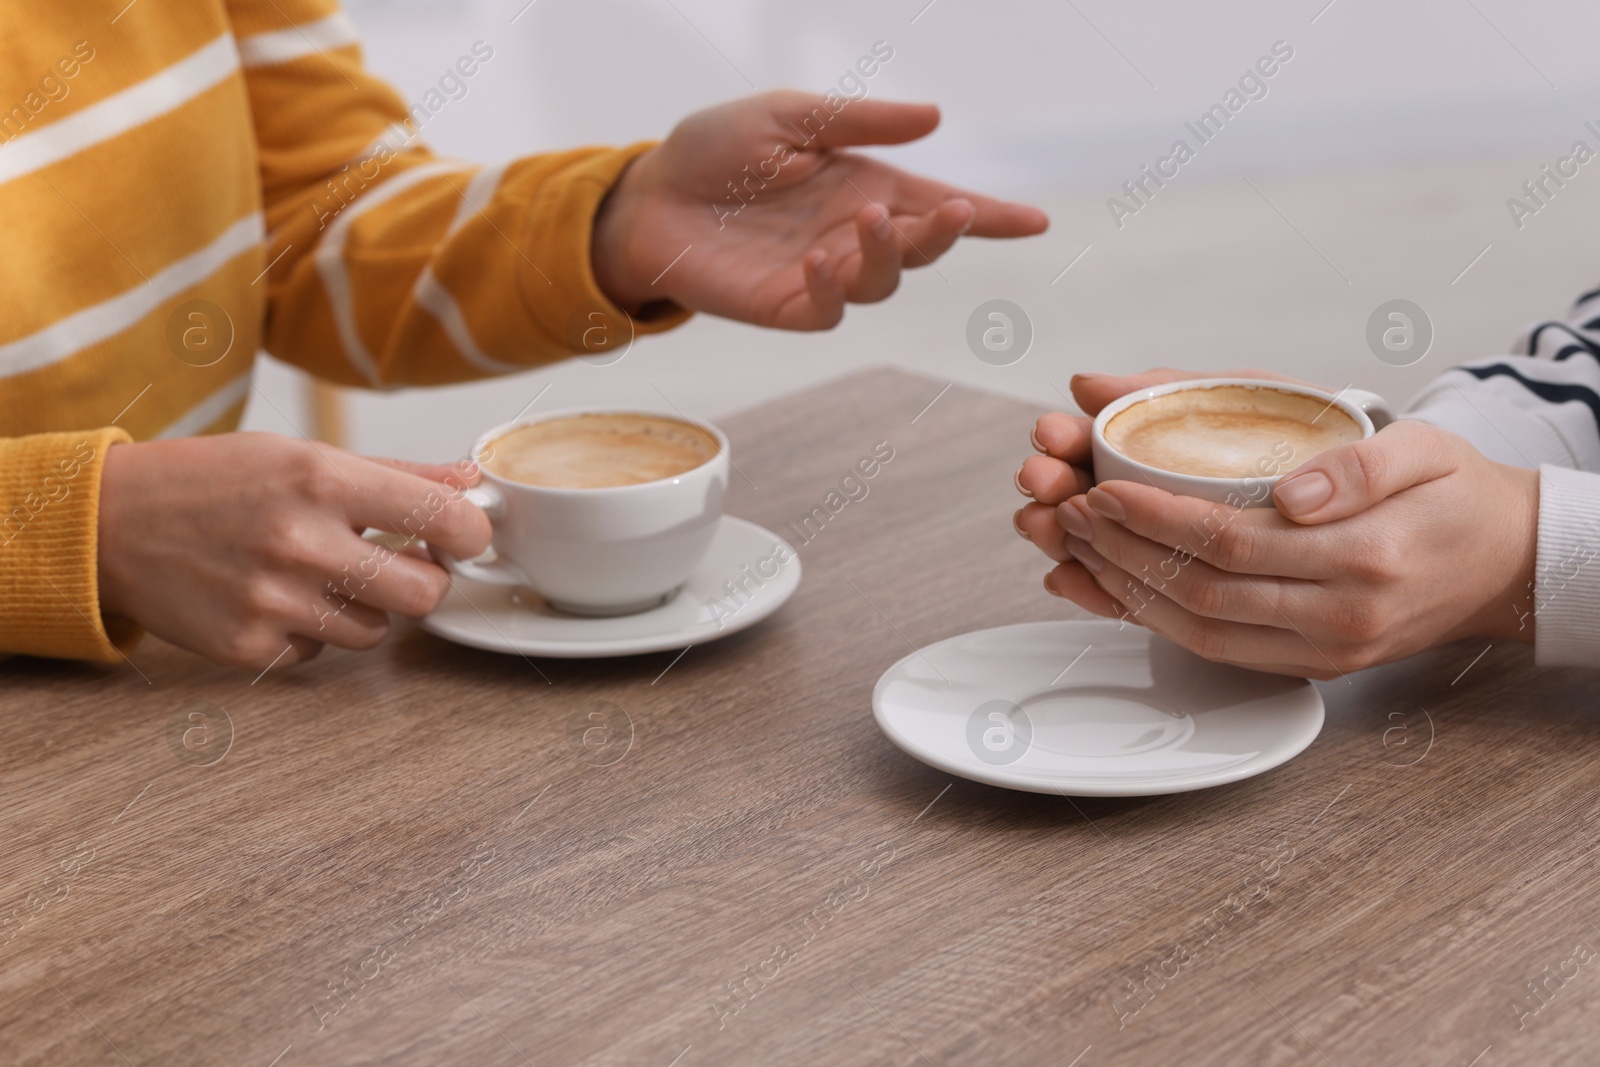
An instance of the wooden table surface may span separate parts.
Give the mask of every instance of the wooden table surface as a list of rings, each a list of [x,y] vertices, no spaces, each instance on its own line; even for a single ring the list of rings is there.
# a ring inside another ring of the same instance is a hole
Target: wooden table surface
[[[100,668],[27,659],[0,665],[0,1064],[57,1064],[863,1064],[1550,1064],[1600,1061],[1600,901],[1594,892],[1600,777],[1595,675],[1535,669],[1524,647],[1459,645],[1321,687],[1330,709],[1322,736],[1286,767],[1228,787],[1144,800],[1074,799],[1003,791],[941,774],[898,752],[873,725],[869,694],[879,673],[909,650],[970,629],[1073,614],[1039,588],[1045,563],[1009,529],[1031,407],[895,372],[858,374],[725,421],[738,467],[729,511],[776,529],[808,512],[881,440],[895,455],[801,551],[805,580],[786,608],[750,631],[692,650],[608,661],[532,661],[457,647],[404,624],[374,653],[338,654],[252,679],[147,638],[128,665]]]

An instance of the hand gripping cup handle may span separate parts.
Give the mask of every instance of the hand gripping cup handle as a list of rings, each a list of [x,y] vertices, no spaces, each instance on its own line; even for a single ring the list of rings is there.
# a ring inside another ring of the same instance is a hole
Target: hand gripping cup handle
[[[480,582],[497,585],[524,586],[530,584],[527,575],[510,560],[499,558],[492,547],[483,554],[470,560],[459,559],[440,549],[432,549],[433,554],[453,575]],[[506,515],[507,502],[502,492],[491,484],[481,484],[466,489],[463,494],[464,498],[481,508],[492,522]]]

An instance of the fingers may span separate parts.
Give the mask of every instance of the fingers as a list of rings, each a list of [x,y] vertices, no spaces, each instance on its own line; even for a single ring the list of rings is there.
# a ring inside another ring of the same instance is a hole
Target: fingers
[[[930,264],[944,254],[972,224],[975,210],[971,202],[964,199],[951,199],[920,215],[899,217],[894,220],[895,231],[901,243],[903,265],[908,268],[916,268]]]
[[[448,590],[450,582],[447,572],[438,565],[360,538],[353,538],[354,544],[345,547],[337,571],[330,576],[322,598],[322,613],[335,609],[340,601],[352,602],[378,613],[391,612],[417,619],[431,612]]]
[[[241,637],[230,643],[195,649],[217,662],[265,674],[267,670],[291,666],[311,660],[320,654],[324,647],[324,642],[302,635],[279,630],[273,633],[262,633]]]
[[[416,617],[428,613],[449,588],[448,576],[436,565],[334,528],[351,542],[343,545],[325,544],[302,557],[292,580],[258,584],[253,605],[256,614],[247,632],[217,656],[224,661],[258,669],[301,662],[318,654],[325,644],[353,650],[371,649],[383,641],[390,629],[389,611]]]
[[[1031,503],[1018,510],[1013,517],[1013,526],[1022,537],[1030,541],[1048,557],[1058,563],[1070,559],[1065,548],[1065,533],[1055,519],[1054,510],[1043,504]]]
[[[1046,575],[1044,581],[1045,590],[1053,595],[1069,600],[1094,614],[1110,618],[1121,618],[1127,614],[1124,608],[1098,585],[1091,573],[1075,560],[1070,560],[1059,565]]]
[[[843,287],[837,276],[836,269],[826,250],[816,248],[807,253],[802,262],[805,289],[791,296],[779,307],[773,323],[778,328],[806,331],[831,329],[842,320],[846,298]]]
[[[370,527],[406,536],[424,538],[431,547],[441,548],[460,558],[472,558],[486,550],[492,530],[488,519],[481,509],[463,497],[460,484],[441,483],[398,468],[394,465],[371,462],[357,456],[339,466],[343,479],[330,483],[342,496],[346,515],[353,528]]]
[[[1327,551],[1328,539],[1318,530],[1302,530],[1270,508],[1238,508],[1195,498],[1177,496],[1145,484],[1113,480],[1092,488],[1082,502],[1091,518],[1109,520],[1142,537],[1169,548],[1179,548],[1218,569],[1238,574],[1269,575],[1288,578],[1319,579],[1335,577],[1334,553]]]
[[[325,647],[323,642],[307,637],[295,634],[291,634],[286,637],[285,643],[289,650],[279,658],[268,656],[259,662],[240,663],[236,665],[264,671],[270,667],[283,667],[305,662],[317,657]]]
[[[451,463],[423,463],[384,457],[361,457],[369,461],[433,481],[453,485],[477,485],[482,476],[478,464],[470,460],[463,460]]]
[[[859,270],[843,270],[847,298],[852,302],[871,302],[882,299],[895,290],[900,268],[913,269],[931,264],[948,251],[973,224],[976,209],[969,200],[954,197],[919,215],[889,215],[881,205],[870,205],[858,213],[856,221],[861,254]]]
[[[1024,462],[1014,478],[1018,491],[1042,504],[1054,506],[1073,496],[1086,492],[1091,483],[1088,471],[1047,456],[1030,456]]]
[[[1013,238],[1036,235],[1048,229],[1049,220],[1043,211],[1026,204],[1004,201],[893,170],[895,194],[892,198],[897,215],[925,215],[949,204],[964,204],[968,213],[957,221],[960,234],[973,237],[996,238]]]
[[[900,279],[902,256],[899,240],[887,210],[882,205],[874,204],[862,208],[855,219],[860,254],[850,258],[841,272],[845,296],[850,302],[869,303],[884,300],[897,289]]]
[[[922,216],[893,218],[881,204],[864,205],[854,220],[859,247],[837,264],[825,249],[815,248],[808,252],[801,263],[806,287],[779,306],[774,325],[782,328],[800,330],[830,329],[842,320],[847,302],[868,303],[884,300],[898,288],[902,266],[921,266],[937,258],[954,243],[970,216],[971,206],[954,200]]]
[[[837,112],[830,111],[824,97],[816,94],[785,90],[767,94],[771,114],[782,136],[794,135],[791,143],[794,148],[838,147],[899,144],[920,139],[933,131],[939,125],[940,113],[937,105],[908,103],[865,99],[847,100]]]
[[[1130,392],[1173,381],[1194,379],[1210,376],[1204,373],[1166,368],[1162,368],[1131,375],[1122,375],[1094,372],[1076,374],[1071,377],[1070,388],[1074,399],[1089,416],[1094,417],[1106,405]]]
[[[1292,619],[1317,619],[1322,590],[1316,583],[1267,575],[1238,574],[1220,570],[1180,549],[1163,545],[1134,534],[1121,525],[1083,509],[1078,513],[1089,519],[1091,538],[1087,544],[1076,537],[1067,537],[1064,549],[1092,571],[1101,559],[1194,614],[1204,618],[1277,627],[1293,627]],[[1073,551],[1092,546],[1093,556]],[[1079,510],[1070,501],[1063,509]]]
[[[1215,371],[1199,371],[1170,368],[1158,368],[1137,374],[1125,375],[1102,373],[1084,373],[1073,376],[1070,387],[1074,398],[1083,410],[1092,417],[1108,404],[1130,392],[1170,382],[1219,377],[1239,377],[1291,381],[1278,374],[1250,369]]]
[[[1413,420],[1399,420],[1370,438],[1321,453],[1280,480],[1273,495],[1279,512],[1300,524],[1322,524],[1356,514],[1403,490],[1448,475],[1459,468],[1462,447],[1471,447],[1453,434]]]
[[[324,643],[351,650],[365,650],[378,646],[387,635],[390,627],[389,616],[384,612],[361,603],[346,601],[328,594],[317,607],[315,623],[307,625],[302,636],[320,644]]]
[[[1300,676],[1332,677],[1340,672],[1306,637],[1291,629],[1218,620],[1197,615],[1095,554],[1093,549],[1080,544],[1078,554],[1097,562],[1096,584],[1113,599],[1131,620],[1209,660]]]
[[[1002,201],[972,193],[963,192],[959,195],[974,206],[974,215],[965,232],[965,236],[989,238],[1013,238],[1040,234],[1048,230],[1049,220],[1043,211],[1026,204]]]
[[[1030,205],[997,199],[908,172],[869,157],[852,153],[838,153],[834,158],[849,165],[853,185],[875,199],[885,199],[897,220],[902,216],[922,216],[954,201],[963,202],[970,213],[957,221],[961,231],[973,237],[1014,238],[1039,234],[1048,229],[1049,219],[1044,212]],[[855,109],[853,105],[840,114],[841,119]],[[826,133],[820,140],[827,142]]]
[[[919,215],[895,214],[882,204],[867,204],[855,215],[857,246],[836,262],[825,249],[813,248],[802,260],[805,289],[790,296],[776,311],[773,326],[801,331],[829,329],[841,322],[846,302],[869,303],[883,300],[898,288],[901,270],[929,265],[949,250],[962,235],[971,231],[982,210],[974,203],[985,198],[951,197]],[[1018,229],[1015,233],[995,231],[994,236],[1016,236],[1043,229],[1043,215],[1038,212],[1039,224],[1035,229]]]
[[[1040,417],[1032,431],[1030,440],[1036,450],[1052,457],[1078,466],[1087,467],[1091,459],[1091,445],[1092,419],[1064,413],[1050,413]]]

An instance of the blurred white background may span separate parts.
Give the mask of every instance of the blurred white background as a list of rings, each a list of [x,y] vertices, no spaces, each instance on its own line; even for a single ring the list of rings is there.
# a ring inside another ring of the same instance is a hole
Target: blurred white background
[[[895,52],[869,87],[874,97],[937,101],[946,118],[932,138],[883,155],[955,183],[1039,204],[1052,215],[1048,234],[1022,242],[964,242],[932,270],[914,272],[888,303],[852,309],[834,332],[791,336],[701,317],[665,336],[641,339],[621,362],[605,367],[572,361],[507,379],[443,389],[348,394],[351,445],[361,451],[422,459],[458,456],[479,430],[510,417],[549,384],[541,407],[671,402],[710,419],[866,365],[896,364],[943,383],[955,381],[1057,407],[1071,373],[1166,364],[1210,368],[1257,365],[1339,386],[1352,382],[1402,401],[1446,365],[1502,352],[1527,320],[1557,313],[1600,276],[1588,243],[1600,223],[1600,161],[1584,168],[1519,230],[1506,203],[1581,138],[1600,150],[1584,120],[1600,121],[1600,68],[1593,61],[1600,7],[1571,0],[1333,0],[1161,0],[1136,6],[1107,0],[534,0],[346,0],[365,38],[369,65],[415,101],[478,39],[496,50],[469,92],[428,124],[424,139],[445,154],[492,163],[543,149],[661,136],[687,112],[762,88],[826,89],[879,39]],[[1295,55],[1149,205],[1117,229],[1105,202],[1172,143],[1259,58],[1281,39]],[[1432,318],[1436,339],[1421,362],[1399,369],[1377,359],[1364,340],[1368,315],[1390,298],[1415,300]],[[966,345],[966,319],[981,302],[999,296],[1022,306],[1034,324],[1032,350],[1008,367],[981,363]],[[306,422],[299,373],[264,359],[258,381],[291,421]],[[284,417],[254,399],[246,426],[292,432]]]

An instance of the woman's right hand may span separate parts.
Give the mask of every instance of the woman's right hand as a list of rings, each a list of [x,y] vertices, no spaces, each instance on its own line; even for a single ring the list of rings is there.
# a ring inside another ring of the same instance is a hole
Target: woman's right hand
[[[310,659],[326,644],[353,649],[371,648],[387,635],[389,611],[417,618],[434,608],[449,587],[449,575],[434,561],[365,540],[360,533],[367,527],[418,537],[462,559],[482,554],[492,533],[486,515],[461,494],[479,475],[472,465],[434,466],[360,457],[329,446],[266,433],[233,434],[115,445],[106,452],[100,490],[98,571],[101,612],[130,619],[160,638],[226,664],[262,669]]]

